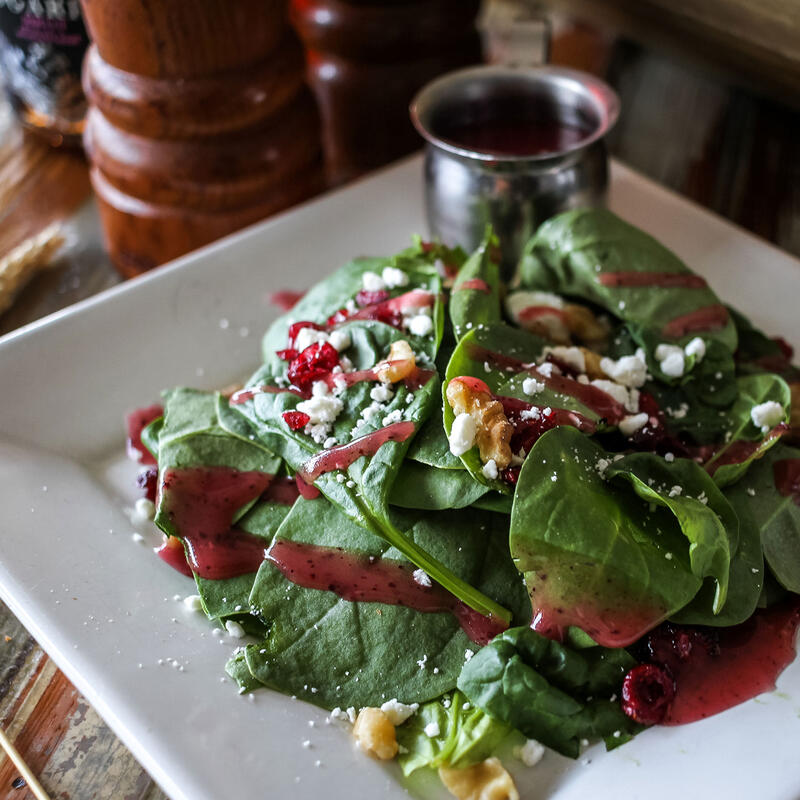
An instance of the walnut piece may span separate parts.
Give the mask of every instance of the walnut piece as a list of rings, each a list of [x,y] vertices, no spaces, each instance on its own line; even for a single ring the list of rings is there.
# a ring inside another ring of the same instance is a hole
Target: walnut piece
[[[439,775],[446,788],[459,800],[519,800],[519,794],[513,780],[498,758],[492,757],[480,763],[467,768],[459,769],[444,767],[439,767]]]
[[[470,415],[475,422],[477,430],[476,439],[483,464],[493,460],[499,470],[505,469],[511,462],[510,442],[514,429],[505,415],[502,404],[493,398],[489,392],[470,385],[470,382],[456,378],[449,382],[446,392],[447,399],[456,416],[465,413]]]
[[[603,320],[598,319],[593,312],[584,306],[569,303],[564,306],[564,321],[572,337],[580,340],[594,347],[603,348],[610,332],[609,325]]]
[[[354,725],[353,734],[360,748],[365,752],[375,758],[382,760],[389,760],[394,758],[398,751],[398,744],[396,739],[395,728],[387,714],[378,708],[366,707],[360,711]]]
[[[412,377],[416,370],[415,354],[406,340],[395,340],[391,345],[388,357],[375,366],[375,372],[382,383],[396,383],[407,378]]]

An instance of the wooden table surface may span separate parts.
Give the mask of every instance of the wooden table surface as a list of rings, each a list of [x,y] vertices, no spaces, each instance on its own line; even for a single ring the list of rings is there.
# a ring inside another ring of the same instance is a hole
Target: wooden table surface
[[[561,20],[557,23],[552,59],[603,73],[620,92],[624,112],[610,143],[615,154],[630,165],[800,256],[800,115],[685,64],[594,29]],[[166,797],[4,605],[0,604],[0,724],[54,800],[161,800]],[[0,100],[0,256],[54,220],[63,218],[70,241],[54,267],[34,280],[0,319],[0,335],[119,282],[101,246],[99,223],[88,184],[86,164],[79,153],[55,151],[23,136]],[[0,759],[0,800],[35,800],[8,759]]]

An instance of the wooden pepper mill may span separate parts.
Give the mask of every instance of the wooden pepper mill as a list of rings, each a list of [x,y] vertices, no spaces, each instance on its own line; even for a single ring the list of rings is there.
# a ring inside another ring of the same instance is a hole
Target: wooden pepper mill
[[[388,162],[421,146],[421,141],[409,122],[408,105],[418,89],[437,75],[461,66],[478,63],[481,59],[480,38],[474,26],[481,0],[291,0],[291,19],[306,47],[309,81],[317,96],[323,121],[323,137],[329,181],[339,183]]]
[[[84,86],[90,105],[84,139],[110,256],[123,276],[133,276],[309,197],[324,188],[319,119],[313,97],[303,81],[303,50],[287,21],[287,0],[80,0],[93,43],[84,64]]]

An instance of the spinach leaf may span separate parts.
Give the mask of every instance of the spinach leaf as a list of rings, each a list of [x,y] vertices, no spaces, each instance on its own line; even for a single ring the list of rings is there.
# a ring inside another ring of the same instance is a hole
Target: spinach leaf
[[[159,469],[162,476],[166,470],[197,467],[226,467],[240,471],[257,471],[275,475],[281,469],[281,460],[257,440],[252,440],[240,427],[244,421],[237,419],[225,419],[239,431],[234,435],[221,425],[218,412],[226,413],[227,401],[219,395],[180,388],[165,394],[165,413],[158,438]],[[222,580],[209,580],[195,576],[204,609],[209,617],[219,619],[234,616],[249,615],[249,596],[255,577],[254,573]],[[237,527],[269,541],[290,507],[271,502],[259,502],[255,499],[237,514]],[[167,511],[170,506],[170,489],[162,487],[155,522],[167,535],[182,536]]]
[[[658,456],[648,453],[636,453],[615,461],[605,469],[607,479],[628,482],[639,497],[648,502],[668,508],[674,515],[689,543],[689,559],[692,573],[701,579],[709,578],[714,582],[713,610],[717,615],[726,603],[731,559],[738,546],[739,524],[736,514],[710,477],[699,465],[687,459],[677,459],[670,463]]]
[[[680,325],[675,324],[680,318],[704,308],[718,308],[720,304],[716,294],[700,279],[690,280],[691,286],[674,285],[684,277],[691,278],[691,272],[679,258],[653,238],[604,209],[579,209],[561,214],[544,223],[525,247],[518,269],[518,281],[523,287],[556,292],[587,300],[607,310],[635,328],[638,333],[651,332],[647,342],[643,341],[651,358],[655,343],[666,340],[675,340],[684,343],[698,334],[694,332],[682,333]],[[734,323],[723,313],[718,327],[701,331],[702,339],[719,341],[731,354],[736,350],[737,338]],[[624,276],[633,273],[651,274],[661,286],[624,285]]]
[[[436,769],[441,766],[464,768],[480,762],[495,754],[499,747],[513,732],[510,726],[491,717],[479,708],[468,703],[463,693],[456,690],[449,696],[426,703],[406,722],[397,729],[397,740],[402,749],[397,759],[404,775],[408,776],[420,768]],[[426,727],[435,724],[440,732],[433,737],[426,733]]]
[[[500,322],[501,318],[500,296],[501,282],[498,263],[493,256],[498,241],[489,228],[481,244],[461,268],[452,288],[450,300],[450,317],[455,335],[457,341],[468,331],[479,326]]]
[[[433,409],[430,416],[423,425],[411,444],[407,453],[407,458],[429,466],[441,469],[461,470],[465,469],[460,459],[452,454],[449,449],[449,443],[444,428],[442,409],[439,405]]]
[[[406,454],[411,439],[407,438],[401,441],[385,441],[373,455],[363,455],[345,469],[323,472],[313,484],[353,520],[399,549],[405,556],[443,586],[480,613],[508,620],[508,611],[460,579],[394,526],[388,516],[388,495]],[[402,383],[395,384],[392,399],[384,404],[382,412],[367,419],[362,413],[371,403],[372,381],[362,381],[345,388],[338,397],[343,406],[330,434],[340,443],[380,430],[389,415],[398,415],[401,421],[413,423],[416,429],[429,417],[438,401],[438,376],[432,373],[423,386],[410,389]],[[265,444],[280,454],[294,471],[298,471],[324,448],[302,431],[289,431],[282,414],[295,409],[300,399],[295,393],[287,392],[261,393],[244,403],[235,406],[236,411],[243,414]],[[348,350],[357,369],[367,370],[387,356],[392,342],[405,336],[392,327],[376,321],[358,321],[347,325],[353,345]],[[278,385],[268,365],[250,379],[249,386]]]
[[[790,468],[798,469],[800,449],[779,443],[754,464],[742,480],[726,489],[726,495],[742,520],[749,518],[759,534],[764,556],[772,572],[783,587],[795,593],[800,593],[800,491],[795,480],[793,492],[791,480],[786,480],[783,493],[776,486],[776,479],[789,474]]]
[[[143,444],[157,462],[158,458],[158,438],[164,423],[164,417],[159,417],[147,425],[141,432],[141,439]]]
[[[791,363],[790,351],[781,346],[778,340],[770,338],[753,326],[747,318],[735,309],[727,307],[737,329],[738,337],[738,348],[735,355],[737,368],[740,374],[758,374],[766,372],[777,374],[788,382],[800,381],[800,370]]]
[[[729,413],[730,424],[725,443],[704,465],[719,486],[726,486],[740,479],[754,460],[758,459],[778,441],[780,434],[774,431],[764,432],[757,428],[751,417],[752,407],[768,401],[778,402],[784,409],[784,422],[788,422],[791,408],[791,392],[785,381],[776,375],[767,373],[744,376],[737,380],[739,391],[737,399]],[[755,443],[748,446],[749,441]]]
[[[467,471],[439,469],[406,459],[403,463],[393,484],[389,499],[389,504],[412,509],[441,510],[463,508],[477,501],[489,491],[486,487],[474,480]]]
[[[458,687],[470,701],[491,716],[569,757],[578,757],[581,738],[608,737],[611,747],[629,738],[642,728],[625,715],[617,701],[599,698],[619,695],[624,674],[637,663],[624,649],[591,648],[575,650],[539,635],[528,627],[507,629],[464,665],[458,680]]]
[[[608,646],[625,646],[687,604],[698,592],[703,580],[692,571],[687,540],[676,517],[666,507],[645,501],[624,486],[603,478],[613,458],[592,440],[567,426],[548,431],[538,440],[522,466],[514,498],[509,541],[512,556],[525,577],[532,599],[537,630],[559,634],[570,624],[581,628],[599,643]]]
[[[453,689],[467,650],[477,650],[451,613],[424,613],[402,606],[344,600],[333,592],[309,588],[289,582],[277,566],[269,560],[262,565],[250,596],[250,606],[271,625],[266,641],[247,648],[246,655],[250,671],[261,683],[327,708],[376,705],[394,697],[404,702],[423,702]],[[499,516],[466,508],[461,511],[418,514],[397,511],[392,514],[393,523],[406,530],[410,540],[444,562],[460,578],[501,599],[520,621],[529,619],[530,606],[505,544],[507,526]],[[404,560],[403,553],[358,525],[322,497],[315,500],[298,500],[276,535],[276,540],[341,548],[352,554],[395,562]]]

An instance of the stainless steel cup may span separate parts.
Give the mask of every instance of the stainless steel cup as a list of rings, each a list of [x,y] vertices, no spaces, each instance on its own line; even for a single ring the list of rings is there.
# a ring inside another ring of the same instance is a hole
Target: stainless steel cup
[[[512,270],[528,238],[544,220],[564,210],[603,203],[608,181],[607,155],[604,137],[616,121],[619,110],[619,98],[606,83],[584,72],[553,66],[522,68],[498,66],[482,66],[454,71],[431,82],[416,95],[410,107],[411,121],[427,141],[425,161],[425,198],[427,217],[432,234],[447,244],[473,249],[481,241],[487,224],[491,224],[499,237],[505,271]],[[535,125],[537,120],[560,124],[578,132],[567,147],[554,151],[530,155],[511,154],[483,147],[465,146],[452,133],[459,120],[492,126],[492,108],[501,107]]]

